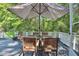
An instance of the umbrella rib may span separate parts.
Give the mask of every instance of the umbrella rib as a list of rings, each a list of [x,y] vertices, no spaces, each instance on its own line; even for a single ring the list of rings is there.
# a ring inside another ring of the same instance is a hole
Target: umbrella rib
[[[34,6],[31,4],[32,7],[29,14],[30,14],[32,10],[37,13],[38,12],[33,10],[37,4],[34,5]],[[28,14],[28,16],[26,18],[30,16]]]
[[[57,14],[52,11],[54,16],[54,19],[58,17]],[[48,9],[48,12],[52,15],[50,11]],[[48,4],[49,8],[52,8],[49,6]],[[52,9],[54,9],[53,7]],[[55,10],[57,10],[56,8]]]
[[[43,4],[49,13],[51,14],[47,7]],[[55,16],[57,14],[54,13],[55,14],[54,16],[57,17]],[[49,7],[49,6],[48,5],[48,7]]]
[[[33,6],[31,3],[32,9],[30,10],[32,10],[38,14],[39,14],[39,13],[35,7],[36,7],[37,3]]]
[[[67,9],[65,9],[66,8],[60,5],[58,5],[58,7],[62,8],[60,7],[64,8],[63,10],[55,8],[52,8],[50,5],[49,7],[56,10],[57,11],[62,11],[60,12],[64,11],[62,10],[67,11]],[[56,3],[56,5],[57,5],[57,4]]]
[[[48,11],[47,5],[46,7],[43,3],[43,6],[46,8],[41,12],[42,14],[45,13],[47,11]]]

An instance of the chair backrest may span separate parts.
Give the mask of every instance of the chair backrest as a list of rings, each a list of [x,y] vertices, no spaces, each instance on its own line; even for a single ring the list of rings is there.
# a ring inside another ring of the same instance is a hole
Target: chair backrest
[[[42,35],[48,35],[48,33],[46,32],[42,32]]]
[[[39,35],[39,33],[37,32],[33,32],[33,35]]]
[[[58,48],[58,38],[44,38],[43,40],[44,46],[46,46],[50,45],[54,48]]]
[[[23,44],[30,43],[28,44],[32,43],[35,47],[36,45],[36,38],[32,37],[33,38],[29,37],[23,37]]]

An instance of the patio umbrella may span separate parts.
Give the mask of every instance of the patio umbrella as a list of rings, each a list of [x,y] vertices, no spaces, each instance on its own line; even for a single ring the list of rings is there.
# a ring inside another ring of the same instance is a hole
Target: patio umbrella
[[[23,4],[19,4],[15,6],[8,8],[8,10],[20,17],[24,19],[25,19],[29,18],[27,19],[35,17],[39,17],[39,34],[40,32],[40,21],[41,17],[47,17],[55,20],[60,17],[66,14],[67,12],[68,14],[68,9],[55,3],[21,3]]]

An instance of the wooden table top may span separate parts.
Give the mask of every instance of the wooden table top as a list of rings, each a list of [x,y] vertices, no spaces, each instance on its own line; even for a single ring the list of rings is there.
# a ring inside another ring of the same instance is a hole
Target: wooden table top
[[[24,36],[21,38],[42,38],[40,39],[45,38],[58,38],[56,37],[51,36],[47,35],[39,36],[31,35],[27,35],[29,36]]]

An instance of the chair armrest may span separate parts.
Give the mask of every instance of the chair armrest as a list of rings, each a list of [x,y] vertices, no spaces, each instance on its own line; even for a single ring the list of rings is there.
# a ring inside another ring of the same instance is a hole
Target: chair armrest
[[[41,41],[42,46],[45,44],[43,43],[45,42]]]
[[[39,44],[39,39],[36,43],[36,46],[40,45]]]

